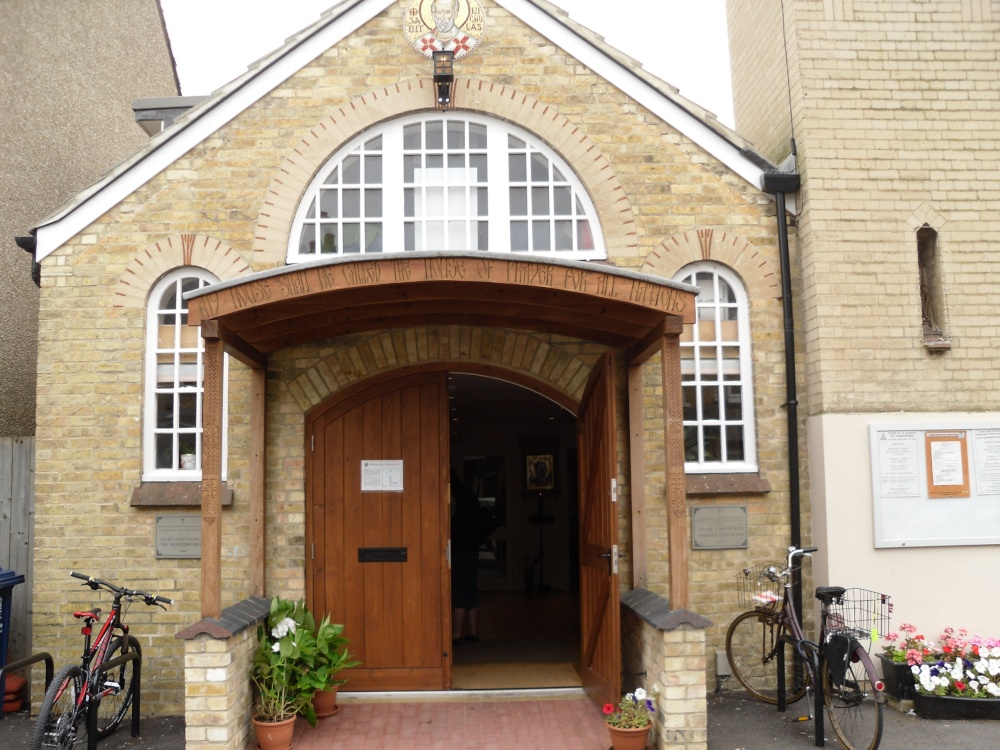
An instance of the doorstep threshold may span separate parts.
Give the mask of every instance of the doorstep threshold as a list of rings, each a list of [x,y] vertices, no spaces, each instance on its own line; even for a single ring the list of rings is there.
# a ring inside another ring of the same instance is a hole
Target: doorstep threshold
[[[415,703],[438,702],[495,702],[529,700],[548,700],[577,699],[586,697],[588,693],[581,687],[562,687],[558,688],[490,689],[462,689],[419,691],[404,691],[338,692],[338,703]]]

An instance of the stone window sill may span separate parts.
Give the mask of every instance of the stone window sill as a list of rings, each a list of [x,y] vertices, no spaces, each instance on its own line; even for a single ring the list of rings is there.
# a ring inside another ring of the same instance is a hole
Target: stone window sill
[[[130,504],[134,507],[201,507],[201,482],[145,482],[134,488]],[[223,484],[220,501],[223,507],[231,507],[233,500],[233,490]]]
[[[731,473],[729,474],[687,474],[686,479],[686,491],[688,496],[698,496],[736,494],[765,494],[771,491],[768,481],[757,473]]]

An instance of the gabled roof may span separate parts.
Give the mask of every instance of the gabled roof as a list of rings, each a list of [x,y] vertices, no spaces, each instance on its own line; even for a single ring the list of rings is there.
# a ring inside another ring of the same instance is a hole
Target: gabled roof
[[[207,100],[176,120],[174,125],[150,139],[146,146],[108,172],[101,180],[80,193],[35,228],[37,260],[41,260],[207,138],[326,51],[393,4],[396,0],[344,0],[324,13],[317,22],[289,38],[283,46],[251,65],[246,73],[217,90]],[[601,37],[568,17],[566,12],[545,0],[494,0],[511,13],[687,137],[758,189],[760,174],[776,168],[733,131],[718,122],[714,115],[681,96],[677,89],[643,70],[640,63],[605,43]]]

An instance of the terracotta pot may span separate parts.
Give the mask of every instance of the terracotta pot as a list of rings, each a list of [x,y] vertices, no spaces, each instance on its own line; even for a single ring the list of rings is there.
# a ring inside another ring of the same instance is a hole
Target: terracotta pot
[[[645,750],[647,745],[648,737],[651,728],[651,724],[641,728],[631,729],[619,728],[608,725],[612,743],[613,750]]]
[[[318,691],[313,695],[312,702],[317,719],[327,718],[334,715],[340,710],[336,703],[338,688],[334,686],[331,690],[323,691]]]
[[[252,719],[258,746],[262,750],[291,750],[296,718],[294,717],[278,722],[268,722],[262,721],[256,717]]]

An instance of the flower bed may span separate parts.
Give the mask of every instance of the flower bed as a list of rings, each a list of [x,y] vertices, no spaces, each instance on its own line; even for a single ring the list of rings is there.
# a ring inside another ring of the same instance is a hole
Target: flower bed
[[[915,626],[904,624],[900,626],[901,634],[888,633],[882,659],[909,666],[913,681],[913,692],[917,713],[928,718],[985,718],[1000,717],[1000,640],[975,636],[970,637],[965,629],[955,630],[948,627],[933,645],[917,632]],[[969,709],[962,701],[934,701],[933,698],[951,698],[974,702],[983,701],[982,707]]]

